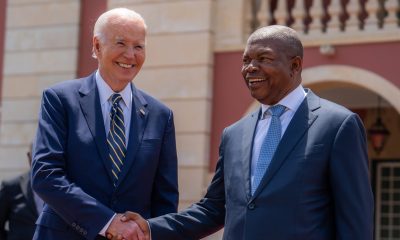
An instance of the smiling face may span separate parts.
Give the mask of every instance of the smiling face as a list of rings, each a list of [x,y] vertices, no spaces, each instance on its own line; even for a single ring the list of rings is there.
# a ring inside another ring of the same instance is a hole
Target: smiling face
[[[250,38],[247,44],[243,57],[242,74],[253,98],[266,105],[273,105],[277,103],[298,86],[301,82],[300,72],[301,73],[302,58],[293,52],[284,40],[276,38],[269,38],[268,35],[261,38]]]
[[[146,30],[144,22],[140,19],[124,15],[118,15],[114,16],[111,16],[102,28],[101,34],[93,37],[93,45],[94,53],[98,61],[98,66],[100,74],[110,87],[117,92],[123,90],[128,83],[133,80],[140,70],[145,60],[145,42]]]

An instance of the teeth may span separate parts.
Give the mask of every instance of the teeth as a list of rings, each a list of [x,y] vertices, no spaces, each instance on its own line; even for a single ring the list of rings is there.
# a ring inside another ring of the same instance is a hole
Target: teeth
[[[130,68],[134,66],[130,64],[118,63],[118,65],[124,68]]]
[[[264,81],[266,79],[262,78],[258,78],[256,79],[249,79],[249,83],[260,82]]]

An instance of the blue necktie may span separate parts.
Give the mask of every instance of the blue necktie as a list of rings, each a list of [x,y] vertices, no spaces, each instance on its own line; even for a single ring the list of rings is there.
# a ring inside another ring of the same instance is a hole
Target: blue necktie
[[[107,141],[109,149],[109,157],[111,161],[111,172],[113,177],[114,183],[115,187],[118,180],[119,173],[122,169],[126,151],[125,138],[125,131],[123,111],[120,106],[119,102],[122,98],[120,94],[113,94],[111,97],[110,122],[110,129],[107,137]]]
[[[253,183],[251,189],[252,195],[253,195],[261,181],[273,157],[281,138],[281,126],[280,117],[283,113],[285,111],[285,107],[281,105],[276,105],[269,108],[266,112],[271,113],[271,122],[266,136],[263,141],[260,152],[254,175]]]

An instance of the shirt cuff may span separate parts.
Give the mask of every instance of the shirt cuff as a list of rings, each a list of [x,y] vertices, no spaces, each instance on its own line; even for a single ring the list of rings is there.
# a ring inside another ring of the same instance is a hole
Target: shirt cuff
[[[115,212],[114,214],[104,227],[102,229],[99,233],[99,235],[106,237],[106,231],[114,218],[116,216]]]
[[[151,234],[151,230],[150,226],[149,221],[146,220],[147,224],[148,224],[149,234],[149,239],[152,240]]]

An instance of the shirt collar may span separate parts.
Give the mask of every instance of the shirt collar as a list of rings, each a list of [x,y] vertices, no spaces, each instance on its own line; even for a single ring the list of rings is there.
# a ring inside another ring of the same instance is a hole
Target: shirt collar
[[[99,72],[100,71],[96,71],[96,82],[99,92],[100,101],[101,105],[105,104],[115,92],[110,87],[101,76]],[[131,104],[130,105],[132,94],[131,84],[127,84],[127,86],[120,92],[118,93],[120,94],[125,105],[129,108],[130,108]]]
[[[297,87],[282,99],[277,103],[286,107],[286,110],[296,111],[304,99],[306,95],[307,94],[302,86],[303,85],[300,85]],[[272,106],[263,104],[261,105],[262,111],[261,119],[264,115],[267,110],[267,109]]]

